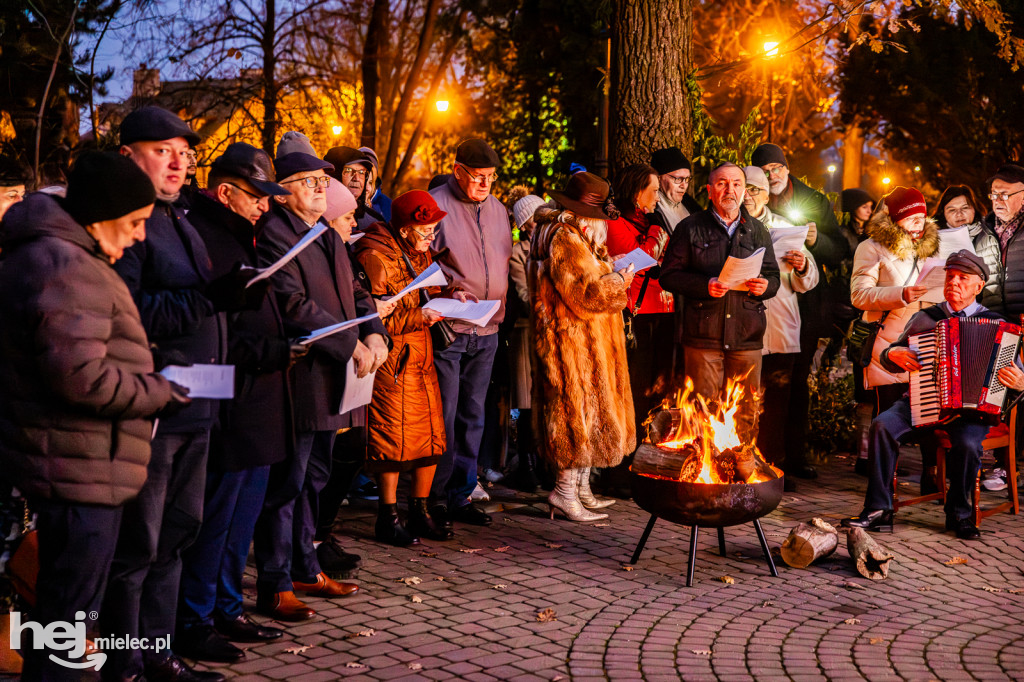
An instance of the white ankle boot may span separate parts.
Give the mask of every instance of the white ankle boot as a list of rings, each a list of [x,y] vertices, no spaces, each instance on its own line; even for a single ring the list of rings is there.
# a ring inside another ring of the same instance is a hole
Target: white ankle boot
[[[607,514],[596,514],[589,511],[582,504],[579,497],[579,469],[568,469],[558,471],[556,483],[554,488],[548,497],[551,518],[554,519],[555,510],[560,511],[569,520],[578,522],[593,521],[607,518]]]
[[[616,502],[612,499],[604,499],[596,497],[591,490],[590,485],[590,476],[591,468],[588,467],[579,469],[579,499],[583,506],[589,509],[601,509],[610,506]]]

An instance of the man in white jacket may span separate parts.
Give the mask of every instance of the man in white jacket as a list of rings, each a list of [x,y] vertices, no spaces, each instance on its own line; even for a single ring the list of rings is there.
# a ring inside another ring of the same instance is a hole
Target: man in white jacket
[[[785,427],[788,420],[791,382],[795,361],[800,352],[800,330],[801,320],[797,296],[814,288],[819,282],[819,271],[810,252],[805,247],[778,254],[781,276],[780,287],[776,296],[767,301],[767,326],[763,340],[761,378],[763,412],[761,416],[757,444],[766,460],[785,471],[788,467],[805,465],[805,456],[801,444],[786,438]],[[770,234],[777,228],[793,226],[789,221],[771,212],[767,205],[769,196],[769,181],[763,170],[755,165],[744,168],[747,186],[744,204],[751,216],[758,220],[768,228]],[[785,478],[786,491],[794,490],[795,482],[793,476]]]

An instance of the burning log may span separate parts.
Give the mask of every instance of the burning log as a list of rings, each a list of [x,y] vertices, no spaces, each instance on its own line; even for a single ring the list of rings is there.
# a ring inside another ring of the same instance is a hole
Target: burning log
[[[805,568],[818,559],[833,554],[838,546],[838,532],[836,528],[819,518],[813,518],[810,523],[804,522],[793,528],[785,541],[781,544],[781,556],[788,566],[798,568]]]
[[[850,557],[855,563],[857,571],[864,577],[873,580],[881,580],[887,577],[890,562],[896,557],[880,545],[862,528],[852,528],[847,537],[847,546]]]

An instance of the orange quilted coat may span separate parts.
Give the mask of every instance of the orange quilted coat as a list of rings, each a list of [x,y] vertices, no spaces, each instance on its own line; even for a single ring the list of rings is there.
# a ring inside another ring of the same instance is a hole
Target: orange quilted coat
[[[368,409],[368,460],[366,468],[371,472],[402,471],[436,464],[446,445],[445,427],[429,329],[423,322],[418,291],[403,296],[394,312],[383,320],[394,343],[386,363],[377,371],[372,402]],[[412,281],[394,237],[381,223],[371,226],[353,248],[370,281],[372,295],[377,298],[394,295]],[[433,263],[430,253],[416,252],[406,246],[406,252],[417,275]],[[407,351],[408,360],[395,380],[400,357]]]

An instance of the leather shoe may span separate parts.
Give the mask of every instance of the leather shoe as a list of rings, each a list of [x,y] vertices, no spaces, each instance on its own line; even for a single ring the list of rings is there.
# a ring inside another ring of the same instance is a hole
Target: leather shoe
[[[956,537],[962,540],[975,540],[979,539],[981,535],[979,529],[972,523],[970,519],[961,519],[956,529]]]
[[[452,520],[471,525],[484,526],[489,526],[492,522],[492,518],[473,503],[468,504],[450,511],[450,516]]]
[[[894,511],[890,509],[870,510],[865,509],[860,516],[842,520],[841,525],[845,527],[856,528],[862,528],[870,532],[885,530],[891,533],[893,530]]]
[[[257,610],[261,613],[277,620],[295,622],[308,620],[315,616],[316,612],[297,598],[293,591],[285,591],[267,595],[260,594],[257,599]]]
[[[284,631],[278,628],[263,626],[255,622],[245,613],[241,613],[236,619],[216,619],[215,624],[216,631],[228,640],[246,643],[256,643],[274,640],[283,636]]]
[[[225,676],[219,673],[210,671],[196,671],[175,655],[171,655],[166,658],[158,661],[152,660],[146,660],[144,669],[147,682],[224,682]]]
[[[436,504],[430,507],[429,512],[430,515],[434,520],[436,524],[440,524],[447,530],[453,530],[453,523],[448,511],[447,505],[442,504]]]
[[[361,557],[355,554],[345,552],[334,539],[331,538],[320,543],[316,548],[317,560],[322,570],[330,577],[337,580],[348,578],[360,567]]]
[[[203,661],[232,663],[244,658],[245,652],[232,644],[210,625],[195,625],[178,632],[173,640],[172,647],[173,651],[180,656],[191,659]]]
[[[328,598],[352,595],[359,591],[359,587],[355,584],[343,582],[338,582],[330,578],[322,571],[317,577],[315,582],[311,583],[293,582],[293,587],[295,591],[300,591],[313,596],[327,597]]]
[[[818,473],[814,467],[806,464],[801,464],[785,468],[785,475],[805,479],[812,480],[818,478]]]

